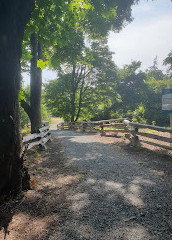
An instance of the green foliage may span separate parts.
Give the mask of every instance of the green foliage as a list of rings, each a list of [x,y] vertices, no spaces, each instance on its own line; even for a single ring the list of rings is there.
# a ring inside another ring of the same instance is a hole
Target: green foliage
[[[29,104],[30,102],[30,86],[29,85],[27,86],[21,90],[24,97],[23,99]],[[21,98],[21,100],[22,100],[22,99]]]
[[[112,61],[112,54],[109,50],[104,39],[109,30],[118,31],[128,22],[132,21],[131,14],[131,6],[139,1],[131,0],[132,1],[95,0],[69,0],[65,1],[61,0],[37,0],[35,9],[25,32],[25,40],[23,44],[23,56],[22,65],[23,69],[28,70],[28,62],[31,58],[29,40],[31,33],[37,32],[39,41],[43,45],[44,51],[43,58],[38,61],[38,66],[42,69],[48,66],[53,67],[59,71],[59,77],[45,86],[45,100],[42,105],[43,119],[48,119],[47,106],[53,116],[63,117],[65,121],[71,120],[71,114],[77,118],[78,110],[80,108],[79,119],[104,119],[122,117],[128,117],[136,121],[150,124],[154,121],[159,125],[165,126],[168,125],[168,116],[161,113],[161,89],[171,87],[172,78],[158,69],[157,58],[155,58],[152,66],[144,72],[139,70],[141,62],[132,61],[131,64],[125,65],[122,69],[118,69]],[[171,51],[164,61],[171,71],[172,62],[171,60],[172,54]],[[85,47],[85,39],[86,35],[90,42],[91,48]],[[24,96],[26,101],[29,102],[29,96],[26,90]]]
[[[44,61],[41,59],[38,60],[38,66],[37,64],[38,68],[41,68],[41,70],[45,69],[49,64],[49,62],[48,61]]]
[[[22,53],[21,64],[21,68],[22,72],[29,72],[30,68],[29,63],[31,59],[32,55],[31,57],[31,51],[29,45],[28,47],[28,43],[27,41],[23,41],[22,48]]]
[[[42,121],[50,121],[51,117],[51,115],[46,106],[44,96],[44,92],[42,92],[42,98],[41,107],[41,111]],[[30,86],[28,86],[24,88],[20,91],[19,96],[19,104],[21,100],[25,100],[29,105],[30,101]],[[21,106],[21,103],[20,105],[20,109],[21,123],[21,127],[24,128],[30,121],[29,117],[28,116],[24,110]]]
[[[164,60],[164,65],[168,65],[169,66],[168,70],[169,72],[172,71],[172,50]]]
[[[21,123],[21,127],[24,128],[30,121],[28,116],[22,107],[20,105],[20,113]]]
[[[38,41],[43,48],[43,54],[38,61],[37,67],[43,69],[47,66],[61,70],[61,65],[69,64],[70,66],[83,65],[87,66],[87,69],[92,68],[93,62],[95,70],[89,79],[83,80],[78,82],[74,80],[74,84],[70,86],[73,92],[73,100],[70,95],[70,105],[62,104],[63,97],[62,92],[66,95],[66,91],[62,91],[58,94],[62,97],[58,100],[60,110],[56,111],[51,106],[52,113],[57,115],[59,112],[66,112],[65,119],[68,119],[70,115],[78,117],[80,113],[76,110],[81,108],[81,100],[83,104],[87,97],[86,92],[91,89],[91,84],[93,84],[92,90],[95,97],[94,90],[99,85],[99,89],[102,93],[106,91],[112,94],[112,87],[106,86],[105,82],[107,78],[109,82],[113,80],[112,73],[115,70],[110,70],[110,66],[103,63],[104,69],[101,70],[100,63],[104,59],[96,53],[93,57],[85,46],[85,35],[90,39],[102,39],[107,35],[110,30],[118,31],[122,28],[123,24],[132,20],[131,15],[131,6],[137,2],[136,0],[126,1],[122,4],[121,1],[105,0],[65,0],[36,0],[35,8],[25,31],[25,36],[23,44],[23,48],[22,67],[24,71],[29,71],[29,65],[28,63],[31,59],[31,53],[32,47],[30,44],[30,36],[34,33],[38,37]],[[110,105],[108,100],[103,97],[105,108]],[[61,79],[57,84],[64,88]],[[73,76],[66,75],[64,78],[73,78]],[[99,84],[95,83],[96,79],[99,79]],[[102,98],[94,97],[99,101]],[[111,60],[110,65],[114,67]],[[74,74],[71,72],[67,73],[68,74]],[[88,113],[87,116],[92,117]],[[98,74],[95,73],[98,69]],[[99,110],[100,107],[96,108]]]
[[[168,114],[166,114],[162,113],[162,89],[165,88],[169,88],[171,87],[172,79],[167,75],[169,74],[165,74],[160,70],[157,67],[156,61],[154,59],[154,65],[151,67],[146,71],[147,75],[146,82],[148,89],[146,94],[147,96],[147,100],[145,106],[146,107],[145,116],[145,117],[150,125],[153,121],[155,121],[157,125],[164,126],[168,126],[169,124],[169,118]]]
[[[30,20],[25,30],[25,35],[23,45],[23,58],[22,56],[23,69],[28,70],[28,62],[31,58],[30,52],[31,49],[29,41],[32,33],[37,33],[39,42],[41,43],[44,49],[44,62],[51,59],[52,65],[57,67],[59,61],[64,61],[64,59],[69,57],[70,61],[73,55],[73,51],[77,51],[77,55],[82,52],[82,47],[85,45],[84,40],[85,36],[94,39],[101,39],[105,37],[110,30],[119,31],[127,23],[132,21],[131,10],[132,5],[138,2],[137,0],[126,1],[102,0],[65,0],[67,1],[59,0],[37,0],[35,7]],[[62,54],[54,56],[54,52],[58,53],[61,52]],[[45,67],[42,61],[40,68]],[[58,56],[63,56],[63,59]]]
[[[162,107],[162,88],[168,88],[171,86],[172,80],[168,75],[163,73],[159,68],[158,70],[157,57],[155,59],[152,66],[144,72],[139,70],[140,65],[141,67],[141,62],[131,62],[131,64],[127,65],[123,68],[118,70],[118,81],[116,91],[120,96],[118,101],[114,101],[113,106],[109,109],[112,113],[111,116],[127,117],[134,120],[133,121],[151,124],[154,120],[157,125],[164,126],[169,126],[169,118],[167,114],[162,113],[161,109]]]
[[[44,89],[42,90],[41,99],[42,97],[41,106],[41,115],[42,121],[49,121],[50,123],[51,119],[51,114],[46,105],[46,102]]]
[[[21,100],[24,100],[25,99],[24,92],[22,89],[19,91],[19,102],[20,104]]]
[[[53,116],[59,117],[63,117],[65,121],[69,121],[70,119],[70,110],[71,112],[70,103],[70,90],[69,92],[70,84],[69,79],[67,76],[63,77],[62,75],[62,77],[56,80],[53,80],[48,83],[50,84],[46,84],[45,87],[45,98],[46,106],[50,109]]]
[[[22,126],[22,137],[29,135],[30,135],[30,126],[29,128],[26,124],[23,128]]]
[[[145,108],[142,104],[137,107],[139,108],[136,108],[133,112],[132,117],[132,121],[141,123],[145,123],[146,125],[145,112]]]
[[[148,85],[149,89],[153,91],[155,93],[157,93],[155,94],[161,93],[163,88],[170,88],[172,83],[172,78],[169,78],[166,76],[167,77],[161,80],[158,80],[153,77],[147,78],[146,84]]]
[[[42,121],[49,121],[49,123],[51,119],[51,115],[47,108],[45,104],[42,103],[41,106],[41,113]]]
[[[46,103],[48,107],[51,111],[53,115],[59,117],[63,117],[66,122],[73,118],[73,120],[79,118],[88,120],[97,115],[101,114],[107,110],[112,104],[112,98],[114,98],[113,89],[117,80],[116,67],[112,60],[112,54],[109,50],[106,44],[106,41],[94,41],[92,44],[92,49],[85,48],[81,55],[76,51],[73,59],[75,59],[75,63],[69,61],[67,64],[61,66],[61,71],[57,80],[54,80],[45,86],[45,91]]]
[[[147,78],[148,79],[152,77],[153,78],[157,80],[157,81],[162,80],[165,78],[165,74],[161,71],[163,70],[158,69],[158,61],[156,56],[153,62],[153,65],[148,69],[146,70]]]
[[[145,82],[146,76],[144,72],[138,70],[140,69],[141,64],[142,63],[133,61],[130,65],[125,65],[123,69],[119,69],[118,74],[117,92],[120,96],[120,101],[115,101],[112,107],[112,108],[114,112],[119,111],[122,116],[126,116],[127,114],[130,118],[131,116],[133,111],[134,112],[141,103],[144,104],[144,103],[147,99],[145,98],[147,90],[147,86]]]
[[[29,122],[30,121],[28,116],[24,110],[21,106],[21,102],[22,100],[26,100],[25,95],[26,97],[25,93],[25,89],[22,88],[19,93],[19,101],[20,115],[21,123],[21,127],[24,128]]]

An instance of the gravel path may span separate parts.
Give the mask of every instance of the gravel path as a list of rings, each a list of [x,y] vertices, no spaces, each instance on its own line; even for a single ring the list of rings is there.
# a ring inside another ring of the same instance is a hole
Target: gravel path
[[[54,137],[59,137],[64,147],[65,161],[73,166],[81,177],[79,182],[75,187],[71,188],[67,194],[67,200],[70,204],[70,208],[68,214],[68,218],[60,228],[60,235],[63,240],[116,240],[120,239],[125,240],[172,240],[172,180],[167,168],[166,170],[163,164],[168,164],[172,168],[172,163],[171,159],[163,158],[158,165],[159,155],[146,153],[145,151],[141,152],[127,151],[118,146],[103,143],[93,135],[76,133],[71,131],[52,131]]]

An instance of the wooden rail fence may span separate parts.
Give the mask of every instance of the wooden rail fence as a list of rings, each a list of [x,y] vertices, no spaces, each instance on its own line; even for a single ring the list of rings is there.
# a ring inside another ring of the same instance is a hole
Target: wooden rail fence
[[[82,121],[80,122],[74,122],[64,123],[57,125],[57,130],[63,130],[61,129],[69,130],[67,129],[80,130],[82,132],[98,132],[99,130],[99,122],[97,121]]]
[[[23,151],[28,150],[35,146],[39,145],[45,148],[46,149],[45,143],[46,144],[50,139],[51,141],[51,134],[49,128],[50,128],[49,126],[49,122],[43,122],[42,124],[42,128],[39,129],[39,133],[36,133],[23,137],[22,144],[23,142]]]
[[[171,132],[172,134],[172,129],[169,129],[157,126],[150,125],[137,123],[128,121],[129,120],[124,120],[125,127],[128,134],[127,137],[130,139],[131,145],[135,146],[140,145],[141,142],[144,143],[151,145],[160,147],[168,149],[172,149],[171,143],[172,145],[172,139],[170,136]],[[164,145],[164,143],[168,143],[168,145]],[[164,136],[163,132],[165,135],[169,135],[168,136]]]
[[[105,136],[107,132],[108,133],[124,133],[126,138],[130,139],[130,144],[133,146],[140,146],[142,142],[143,143],[163,148],[172,150],[172,139],[170,136],[172,133],[172,129],[165,128],[157,126],[150,125],[137,123],[129,121],[127,118],[120,118],[116,119],[113,119],[97,121],[88,121],[64,123],[56,126],[58,130],[63,129],[68,129],[79,130],[82,132],[100,132],[101,136]]]
[[[125,120],[127,119],[125,118],[117,118],[119,119],[115,119],[103,120],[99,121],[100,127],[100,132],[101,136],[107,135],[105,134],[107,133],[124,133],[125,131],[124,119]]]

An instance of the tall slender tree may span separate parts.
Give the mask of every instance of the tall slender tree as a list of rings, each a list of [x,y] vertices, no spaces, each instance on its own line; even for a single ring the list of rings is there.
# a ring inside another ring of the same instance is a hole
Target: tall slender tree
[[[28,115],[31,123],[31,133],[33,133],[38,132],[40,127],[41,127],[41,99],[42,79],[42,69],[38,66],[38,62],[41,58],[42,61],[42,47],[41,43],[38,42],[38,36],[36,33],[32,33],[30,39],[31,51],[31,55],[32,57],[30,61],[30,104],[28,103],[23,99],[21,101],[21,105]]]

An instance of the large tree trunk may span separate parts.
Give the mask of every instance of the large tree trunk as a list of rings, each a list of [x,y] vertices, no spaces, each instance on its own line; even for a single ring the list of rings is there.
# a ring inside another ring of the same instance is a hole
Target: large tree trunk
[[[30,83],[30,97],[31,117],[31,133],[33,133],[38,132],[40,127],[41,127],[41,97],[42,77],[42,71],[41,69],[37,67],[37,61],[42,58],[42,52],[41,45],[42,44],[38,43],[37,34],[35,33],[34,32],[31,36],[31,44],[32,52],[31,67],[30,76],[31,74]]]
[[[0,5],[0,201],[3,201],[5,197],[14,196],[21,192],[22,174],[23,162],[21,156],[21,144],[20,127],[19,114],[18,97],[20,85],[20,69],[21,47],[25,26],[29,19],[32,10],[34,6],[34,0],[29,0],[25,1],[21,0],[17,0],[13,1],[9,0],[1,0]]]

